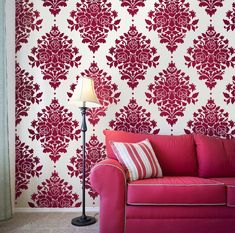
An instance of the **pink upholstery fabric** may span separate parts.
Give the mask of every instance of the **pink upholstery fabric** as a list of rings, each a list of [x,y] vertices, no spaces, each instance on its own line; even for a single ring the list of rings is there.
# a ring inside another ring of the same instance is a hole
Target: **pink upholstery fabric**
[[[226,205],[226,192],[224,184],[220,182],[196,177],[164,177],[162,178],[155,178],[135,181],[128,183],[127,203],[131,205]]]
[[[110,141],[121,142],[126,142],[133,143],[141,141],[147,138],[151,143],[159,162],[164,176],[176,176],[180,175],[185,176],[196,176],[198,168],[197,167],[196,152],[194,140],[192,135],[169,136],[163,135],[159,135],[141,134],[131,133],[120,131],[104,130],[105,137],[106,143],[107,154],[109,158],[117,159],[110,145]]]
[[[126,233],[235,233],[235,225],[234,223],[235,219],[205,219],[196,218],[192,219],[128,219],[126,226]]]
[[[226,185],[227,189],[227,205],[230,207],[235,207],[235,177],[228,177],[224,178],[210,178],[213,180],[224,183]]]
[[[205,179],[197,177],[185,177],[182,175],[193,173],[197,173],[197,165],[192,136],[164,136],[140,134],[134,134],[122,132],[109,131],[105,131],[106,137],[108,156],[115,158],[113,153],[109,144],[109,140],[132,142],[137,142],[148,138],[150,141],[162,167],[163,173],[177,176],[179,177],[168,177],[144,180],[131,182],[127,187],[124,170],[117,160],[108,159],[100,163],[93,168],[91,174],[91,185],[100,195],[100,233],[179,233],[235,233],[235,208],[230,207],[235,203],[235,196],[233,187],[235,177],[217,178]],[[211,143],[211,149],[206,151],[210,156],[206,158],[206,166],[210,166],[213,172],[217,174],[225,169],[231,170],[223,160],[221,166],[219,166],[217,159],[221,159]],[[226,154],[229,164],[234,163],[231,146],[226,143],[223,145],[229,153],[230,157]],[[179,205],[155,205],[156,201],[172,203],[182,203]],[[215,153],[215,164],[212,158],[211,150]],[[213,205],[217,203],[226,203],[223,205]],[[191,205],[182,205],[183,202]],[[143,202],[147,203],[149,205],[143,205]],[[210,205],[201,205],[206,203]]]
[[[196,135],[194,136],[197,149],[197,154],[199,166],[199,176],[207,178],[212,177],[230,177],[235,176],[235,139],[219,139],[214,137],[210,137],[202,135]]]
[[[147,137],[151,143],[152,146],[155,146],[153,145],[154,139],[154,135],[148,134],[140,134],[132,133],[121,131],[108,130],[104,130],[105,140],[106,144],[107,156],[112,159],[117,159],[116,155],[114,153],[110,144],[110,141],[120,142],[135,143],[145,140]]]
[[[194,233],[235,233],[235,213],[234,208],[229,208],[226,206],[127,206],[126,211],[126,233]]]
[[[132,219],[180,219],[191,218],[214,219],[220,219],[233,218],[235,222],[235,209],[233,208],[228,208],[226,205],[222,206],[171,206],[173,205],[165,206],[140,206],[128,205],[126,209],[126,218],[127,220]]]
[[[115,160],[108,159],[101,162],[94,167],[91,172],[90,178],[92,187],[100,194],[100,233],[124,233],[125,225],[125,207],[126,185],[126,179],[123,167]]]
[[[195,144],[194,142],[193,135],[181,135],[175,136],[159,135],[155,135],[156,141],[156,154],[163,171],[163,176],[197,176],[198,172]]]

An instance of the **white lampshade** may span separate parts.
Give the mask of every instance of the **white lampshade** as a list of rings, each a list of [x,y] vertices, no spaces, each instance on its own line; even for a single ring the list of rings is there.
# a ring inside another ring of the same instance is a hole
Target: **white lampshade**
[[[96,107],[100,107],[101,105],[96,95],[94,87],[94,83],[93,79],[86,77],[81,77],[83,78],[79,78],[76,88],[69,102],[72,106],[73,105],[80,107],[90,107],[88,108]]]

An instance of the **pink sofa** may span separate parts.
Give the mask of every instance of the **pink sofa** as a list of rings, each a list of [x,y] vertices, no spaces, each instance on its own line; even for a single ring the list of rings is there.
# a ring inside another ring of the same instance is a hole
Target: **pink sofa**
[[[137,134],[105,130],[107,155],[109,157],[95,166],[92,170],[90,178],[92,186],[100,195],[100,233],[235,233],[235,139],[217,139],[199,135],[163,136],[159,135]],[[110,146],[110,141],[123,142],[138,142],[147,138],[150,141],[163,171],[163,178],[152,178],[127,182],[125,171],[121,164],[117,160]]]

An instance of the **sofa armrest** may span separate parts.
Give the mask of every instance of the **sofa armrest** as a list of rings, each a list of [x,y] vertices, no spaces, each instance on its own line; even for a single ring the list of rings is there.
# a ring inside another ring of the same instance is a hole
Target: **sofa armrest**
[[[90,178],[91,184],[94,189],[100,194],[100,233],[125,233],[125,209],[126,187],[126,179],[125,172],[122,166],[118,161],[111,159],[107,159],[97,164],[93,169],[92,167]]]

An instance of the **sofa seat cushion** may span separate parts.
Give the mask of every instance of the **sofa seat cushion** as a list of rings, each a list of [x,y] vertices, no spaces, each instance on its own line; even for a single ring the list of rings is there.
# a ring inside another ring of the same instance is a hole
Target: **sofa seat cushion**
[[[127,200],[127,204],[132,205],[226,205],[226,189],[225,185],[221,182],[213,180],[196,177],[179,177],[172,177],[154,178],[134,181],[128,183]]]
[[[227,206],[231,207],[235,207],[235,177],[227,177],[223,178],[213,178],[211,179],[219,182],[224,183],[227,189]]]

